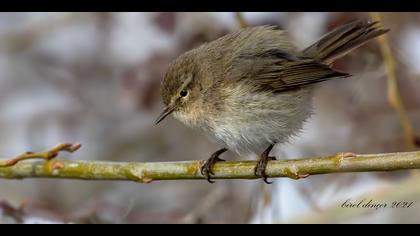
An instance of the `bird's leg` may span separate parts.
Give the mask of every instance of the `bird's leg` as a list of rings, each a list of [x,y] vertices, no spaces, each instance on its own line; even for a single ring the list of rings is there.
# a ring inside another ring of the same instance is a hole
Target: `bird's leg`
[[[267,181],[267,177],[265,172],[268,161],[272,160],[276,160],[276,158],[272,156],[269,156],[270,151],[271,151],[275,144],[271,144],[260,156],[260,158],[256,167],[255,166],[254,174],[259,177],[263,178],[264,182],[268,184],[271,184],[272,182]]]
[[[215,182],[210,179],[210,174],[214,174],[212,170],[212,168],[216,162],[222,161],[226,161],[218,157],[220,155],[228,150],[229,149],[223,148],[210,155],[212,156],[207,160],[205,162],[201,167],[201,174],[207,177],[208,182],[213,183]]]

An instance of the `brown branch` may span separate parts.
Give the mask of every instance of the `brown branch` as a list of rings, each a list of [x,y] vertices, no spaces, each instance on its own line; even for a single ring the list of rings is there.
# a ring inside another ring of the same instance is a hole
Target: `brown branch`
[[[0,210],[2,210],[4,215],[12,218],[18,223],[23,223],[24,220],[23,219],[25,214],[24,213],[23,207],[19,207],[19,208],[14,207],[7,202],[5,201],[0,201]],[[1,217],[1,213],[0,215]]]
[[[386,36],[383,35],[377,38],[379,44],[386,68],[388,77],[388,99],[390,104],[396,111],[400,120],[401,125],[403,129],[405,142],[406,146],[408,150],[414,150],[416,146],[416,139],[411,121],[409,119],[405,108],[400,96],[396,74],[396,64],[394,60],[390,46]],[[375,12],[371,13],[371,17],[376,21],[381,21],[380,13]]]
[[[0,162],[0,168],[3,167],[10,167],[16,165],[18,162],[31,159],[43,159],[48,161],[54,158],[58,155],[59,152],[64,151],[72,153],[79,149],[82,145],[78,143],[74,144],[66,143],[62,143],[64,144],[59,144],[53,148],[47,151],[41,152],[26,152],[12,159],[1,161]]]
[[[240,28],[246,28],[248,26],[242,14],[243,13],[237,12],[235,13],[236,21],[237,21]]]

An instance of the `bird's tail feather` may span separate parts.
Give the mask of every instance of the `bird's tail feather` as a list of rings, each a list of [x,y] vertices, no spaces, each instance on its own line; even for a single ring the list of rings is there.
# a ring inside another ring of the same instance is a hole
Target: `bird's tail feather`
[[[383,29],[378,26],[378,22],[371,22],[358,20],[354,20],[326,34],[318,41],[302,51],[303,56],[315,59],[325,64],[330,64],[339,58],[345,55],[368,41],[389,31],[389,29]]]

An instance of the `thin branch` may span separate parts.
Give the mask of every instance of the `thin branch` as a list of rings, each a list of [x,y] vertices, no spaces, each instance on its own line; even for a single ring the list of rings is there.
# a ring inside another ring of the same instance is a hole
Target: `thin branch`
[[[219,188],[215,189],[211,192],[206,195],[205,195],[203,199],[201,199],[200,203],[195,205],[191,212],[190,212],[179,220],[179,223],[188,224],[199,223],[202,217],[212,208],[221,202],[225,197],[226,196],[224,192]]]
[[[13,218],[17,223],[23,223],[24,219],[24,215],[25,215],[24,211],[23,206],[22,206],[18,208],[14,207],[7,202],[5,201],[0,201],[0,218],[3,213],[6,216]]]
[[[10,167],[0,168],[0,178],[12,179],[35,178],[52,178],[73,179],[96,180],[126,180],[144,183],[149,183],[156,180],[206,179],[200,173],[201,161],[163,162],[146,163],[85,161],[60,161],[60,164],[53,167],[43,162],[22,162]],[[292,160],[270,161],[266,169],[268,177],[287,177],[295,179],[303,178],[312,175],[335,173],[352,172],[391,171],[410,169],[420,169],[420,152],[404,152],[400,153],[352,155],[346,154],[339,154],[331,156],[309,158],[297,160]],[[242,161],[240,162],[220,162],[215,165],[213,169],[215,174],[211,178],[218,179],[254,179],[259,178],[254,175],[254,169],[257,163],[256,161]]]
[[[235,12],[235,14],[236,20],[240,28],[246,28],[248,26],[241,12]]]
[[[64,13],[45,17],[37,22],[33,23],[27,27],[16,31],[12,31],[5,34],[0,34],[0,51],[4,50],[12,52],[17,51],[28,48],[34,44],[38,40],[43,36],[56,30],[62,27],[81,19],[83,15],[78,13],[69,13],[63,14]]]
[[[47,151],[41,152],[26,152],[12,159],[1,161],[0,162],[0,168],[3,167],[8,167],[16,165],[18,162],[31,159],[43,159],[47,161],[51,160],[57,156],[59,152],[64,151],[72,153],[73,152],[77,151],[81,146],[82,145],[78,143],[74,144],[66,143],[62,143],[64,144],[59,144],[57,145],[53,148]]]
[[[412,124],[407,115],[407,113],[401,98],[399,91],[396,74],[396,64],[394,59],[392,53],[389,43],[386,36],[384,35],[377,38],[379,44],[386,68],[388,77],[388,99],[390,104],[396,111],[398,115],[403,129],[406,146],[409,150],[414,150],[416,146],[416,138],[414,133]],[[381,21],[380,13],[374,12],[370,16],[376,21]]]

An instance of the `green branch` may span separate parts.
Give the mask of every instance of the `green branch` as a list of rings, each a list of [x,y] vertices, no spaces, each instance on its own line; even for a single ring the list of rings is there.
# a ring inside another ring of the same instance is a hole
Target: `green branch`
[[[97,180],[125,180],[143,183],[148,183],[157,180],[206,179],[200,173],[201,161],[163,162],[146,163],[128,162],[112,162],[90,161],[49,160],[46,162],[21,162],[9,167],[0,167],[0,178],[11,179],[36,178],[51,178]],[[420,169],[420,152],[403,152],[401,153],[375,154],[358,155],[350,154],[339,154],[331,156],[309,158],[296,160],[286,160],[270,161],[267,167],[266,172],[269,177],[285,177],[297,179],[313,175],[350,172],[393,171],[411,169]],[[256,161],[243,161],[239,162],[219,162],[213,167],[214,172],[213,179],[257,179],[254,175],[254,169],[257,163]]]

